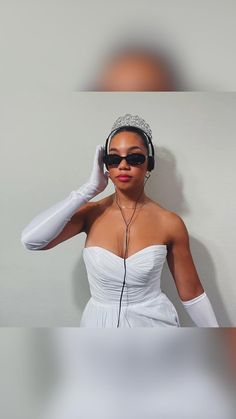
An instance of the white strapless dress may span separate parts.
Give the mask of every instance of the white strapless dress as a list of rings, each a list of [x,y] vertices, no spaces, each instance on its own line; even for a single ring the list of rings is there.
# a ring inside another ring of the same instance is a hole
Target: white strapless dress
[[[169,326],[180,327],[178,314],[173,304],[161,289],[161,275],[167,252],[167,245],[155,244],[147,247],[126,258],[126,278],[121,305],[120,322],[119,327],[167,327]],[[83,248],[83,258],[86,268],[90,288],[91,296],[83,312],[80,324],[81,327],[108,328],[112,328],[117,327],[119,312],[120,297],[123,283],[125,269],[123,258],[104,248],[97,246],[92,246]]]

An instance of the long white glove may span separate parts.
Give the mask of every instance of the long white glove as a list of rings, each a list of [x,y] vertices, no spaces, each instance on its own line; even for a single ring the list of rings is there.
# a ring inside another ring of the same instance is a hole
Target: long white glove
[[[210,301],[208,297],[204,291],[202,294],[190,300],[186,301],[181,300],[181,301],[189,315],[194,322],[198,327],[219,327],[218,323],[216,318]]]
[[[104,146],[98,145],[95,153],[92,172],[88,182],[84,184],[77,190],[72,191],[68,197],[62,201],[59,202],[35,217],[23,230],[21,236],[21,242],[24,246],[26,248],[30,250],[39,250],[44,247],[56,237],[57,237],[64,227],[70,220],[76,210],[87,203],[87,202],[105,189],[108,183],[108,172],[103,172],[104,165],[103,160],[104,150]]]

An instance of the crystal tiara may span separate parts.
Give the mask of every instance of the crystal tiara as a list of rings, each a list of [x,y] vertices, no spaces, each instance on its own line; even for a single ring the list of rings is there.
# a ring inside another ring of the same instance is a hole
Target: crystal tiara
[[[112,131],[116,129],[118,129],[124,126],[129,126],[136,127],[142,130],[143,131],[152,139],[152,132],[150,127],[143,118],[142,118],[137,115],[125,114],[125,115],[118,118],[115,122],[112,127]]]

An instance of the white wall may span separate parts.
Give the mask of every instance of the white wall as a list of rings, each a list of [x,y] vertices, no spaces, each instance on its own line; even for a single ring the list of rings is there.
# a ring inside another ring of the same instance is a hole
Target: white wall
[[[25,250],[20,241],[21,231],[37,214],[67,196],[70,192],[85,183],[90,175],[96,144],[103,144],[115,119],[127,112],[138,114],[147,120],[153,131],[153,141],[156,147],[156,166],[145,188],[147,195],[183,217],[190,235],[192,253],[200,278],[211,301],[221,326],[236,326],[235,246],[235,169],[235,93],[172,93],[168,94],[138,93],[58,93],[46,94],[33,92],[26,94],[7,94],[1,96],[0,103],[1,122],[0,127],[2,161],[1,166],[1,205],[0,324],[6,326],[78,326],[83,309],[89,297],[89,289],[81,253],[86,238],[84,233],[46,252],[33,252]],[[162,287],[176,306],[183,326],[192,325],[179,300],[173,280],[166,264],[162,277]],[[93,200],[99,199],[113,192],[113,187],[110,183],[106,190]]]
[[[236,87],[235,75],[236,69],[235,47],[236,27],[235,23],[236,5],[235,0],[206,0],[197,2],[196,0],[138,0],[119,0],[119,6],[115,0],[50,0],[46,1],[34,0],[0,0],[0,44],[1,56],[0,79],[0,90],[16,92],[35,89],[55,91],[60,90],[70,91],[87,89],[104,60],[117,45],[126,44],[128,40],[138,40],[146,44],[161,48],[171,57],[183,80],[183,90],[220,91],[235,91]]]

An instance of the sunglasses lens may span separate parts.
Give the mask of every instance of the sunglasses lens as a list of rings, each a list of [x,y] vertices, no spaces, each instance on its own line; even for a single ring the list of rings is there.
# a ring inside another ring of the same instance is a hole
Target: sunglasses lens
[[[107,165],[119,165],[121,161],[121,160],[120,156],[114,154],[114,155],[111,154],[106,156],[106,161]]]
[[[127,156],[127,163],[131,165],[138,165],[144,163],[145,159],[145,156],[142,154],[136,153],[132,153]],[[119,165],[122,159],[122,157],[118,155],[113,154],[109,154],[105,156],[104,156],[103,160],[108,166],[111,165]]]
[[[127,160],[128,164],[133,165],[138,165],[144,163],[145,159],[145,156],[142,154],[134,153],[132,154],[131,154],[127,156]]]

